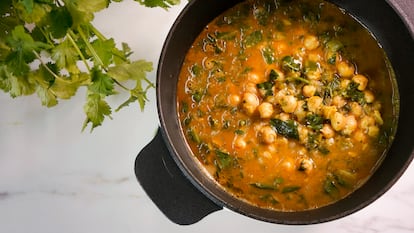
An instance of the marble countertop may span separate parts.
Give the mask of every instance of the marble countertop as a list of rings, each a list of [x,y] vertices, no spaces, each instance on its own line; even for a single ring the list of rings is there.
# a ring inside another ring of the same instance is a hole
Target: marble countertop
[[[34,96],[12,99],[4,93],[0,93],[1,116],[0,123],[0,231],[10,233],[84,233],[98,232],[102,233],[123,232],[170,232],[265,232],[371,233],[384,232],[397,233],[414,232],[414,164],[411,164],[403,175],[391,189],[371,205],[347,217],[327,223],[307,226],[288,226],[272,224],[258,221],[227,210],[217,211],[191,226],[179,226],[169,221],[152,202],[139,185],[134,174],[134,162],[137,154],[154,136],[159,124],[156,109],[155,90],[151,90],[148,96],[150,100],[144,112],[140,112],[138,106],[127,108],[113,115],[113,120],[107,120],[102,126],[95,129],[93,133],[81,132],[85,91],[81,89],[71,101],[60,101],[59,106],[49,109],[42,107],[39,100]],[[156,67],[162,45],[170,27],[187,1],[183,0],[181,4],[168,10],[143,8],[131,0],[126,0],[122,3],[112,3],[110,8],[98,14],[95,20],[96,25],[104,34],[129,44],[134,52],[133,58],[144,58],[153,62]],[[414,0],[392,0],[405,16],[414,22]],[[116,105],[122,102],[127,96],[113,96],[109,101]],[[155,71],[150,74],[150,79],[155,81]],[[141,30],[131,30],[130,25]]]

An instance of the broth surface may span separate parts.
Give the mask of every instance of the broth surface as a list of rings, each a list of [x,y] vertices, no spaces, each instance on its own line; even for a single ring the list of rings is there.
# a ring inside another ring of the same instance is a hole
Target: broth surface
[[[370,33],[350,16],[332,4],[324,1],[299,0],[283,1],[250,0],[239,4],[222,14],[207,25],[194,42],[184,61],[177,86],[177,103],[182,130],[194,155],[210,175],[226,190],[235,196],[256,206],[284,211],[293,211],[317,208],[334,202],[347,196],[365,182],[373,172],[388,147],[397,109],[392,70],[382,50]]]

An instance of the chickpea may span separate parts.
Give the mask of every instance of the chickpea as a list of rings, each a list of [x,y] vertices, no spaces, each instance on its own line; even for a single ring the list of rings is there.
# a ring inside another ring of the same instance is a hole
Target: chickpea
[[[258,74],[251,72],[249,74],[248,72],[247,79],[248,81],[256,84],[259,83],[260,83],[260,76]]]
[[[295,167],[293,161],[290,159],[285,159],[281,165],[289,172],[289,171],[293,171]]]
[[[374,137],[378,136],[379,132],[380,131],[378,126],[374,125],[373,125],[369,127],[368,130],[368,134],[370,137]]]
[[[314,163],[312,159],[307,157],[304,157],[300,159],[299,160],[298,170],[301,171],[308,173],[311,172],[314,166]]]
[[[235,139],[234,144],[234,148],[237,149],[245,149],[247,145],[247,144],[244,138],[239,137]]]
[[[362,107],[361,106],[361,105],[356,102],[352,102],[349,104],[351,111],[351,113],[357,117],[361,116],[363,111]]]
[[[281,106],[283,111],[289,113],[293,113],[295,110],[297,106],[297,101],[296,97],[295,97],[291,95],[285,95],[287,96],[283,96],[280,100],[279,103]]]
[[[342,77],[346,78],[350,77],[354,74],[355,70],[355,67],[351,64],[345,61],[341,61],[341,62],[336,63],[336,67],[338,71],[338,74]]]
[[[338,112],[335,112],[330,119],[332,127],[334,130],[339,131],[343,129],[345,125],[345,116],[342,114]]]
[[[338,107],[339,108],[340,108],[346,105],[346,100],[341,96],[338,95],[334,96],[332,100],[332,104]]]
[[[318,70],[314,71],[311,71],[306,73],[306,77],[307,75],[308,79],[313,80],[319,80],[321,79],[321,75],[322,75],[320,71]]]
[[[277,135],[275,131],[269,126],[265,126],[260,129],[259,134],[261,141],[267,144],[270,144],[276,141]]]
[[[319,41],[317,37],[313,35],[308,35],[306,36],[305,36],[304,40],[304,44],[305,48],[309,50],[313,50],[317,48],[318,47],[320,46]]]
[[[332,119],[330,118],[337,112],[337,108],[334,106],[323,106],[322,109],[323,116],[328,119]]]
[[[349,135],[353,133],[356,129],[358,124],[356,119],[355,116],[351,115],[345,117],[345,123],[343,131],[344,134]]]
[[[247,114],[252,115],[256,110],[260,103],[259,99],[256,95],[252,93],[246,92],[243,97],[243,108]]]
[[[239,104],[241,100],[240,96],[235,94],[232,94],[228,96],[228,102],[231,106],[235,107],[234,106],[240,105]]]
[[[325,138],[329,139],[334,137],[335,133],[332,127],[328,124],[324,124],[321,130],[320,130],[324,138]]]
[[[290,115],[286,113],[283,112],[279,114],[278,119],[282,120],[283,121],[291,120],[290,119]]]
[[[261,118],[269,118],[273,115],[274,111],[273,105],[271,103],[267,102],[264,102],[258,106],[258,110]]]
[[[307,113],[304,109],[303,107],[305,103],[305,101],[301,100],[299,100],[296,109],[294,112],[295,115],[299,121],[301,121],[305,118]]]
[[[353,133],[353,138],[357,141],[361,143],[365,143],[366,141],[366,134],[361,130],[355,130],[357,131]]]
[[[374,110],[373,115],[375,119],[375,122],[379,125],[383,125],[384,122],[380,113],[378,110]]]
[[[309,130],[305,127],[301,125],[298,126],[299,141],[302,143],[306,143],[308,140],[308,138]]]
[[[256,84],[254,83],[248,82],[250,83],[246,83],[244,88],[245,92],[254,93],[252,94],[257,94],[258,92],[258,90]]]
[[[340,81],[340,85],[341,89],[346,89],[351,82],[349,79],[343,79]]]
[[[303,95],[306,97],[311,97],[315,95],[316,91],[316,87],[312,85],[305,85],[302,89]]]
[[[375,98],[374,94],[370,91],[369,90],[365,90],[364,92],[364,96],[367,103],[373,103],[375,99]]]
[[[368,83],[368,79],[363,75],[359,74],[357,75],[355,75],[352,79],[352,81],[358,84],[359,84],[357,88],[358,90],[362,91],[366,89]]]
[[[319,62],[322,58],[321,57],[318,53],[309,53],[308,55],[308,59],[311,61],[315,62]]]
[[[375,119],[373,117],[369,116],[364,116],[360,121],[360,128],[366,132],[367,132],[369,127],[375,124]]]
[[[317,96],[312,96],[307,100],[307,104],[309,111],[316,113],[320,111],[322,105],[323,99],[321,97]]]

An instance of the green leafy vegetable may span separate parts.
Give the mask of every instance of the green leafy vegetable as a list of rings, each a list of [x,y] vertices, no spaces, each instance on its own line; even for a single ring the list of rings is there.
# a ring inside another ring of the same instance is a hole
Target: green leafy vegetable
[[[245,38],[243,42],[244,42],[244,46],[248,48],[253,46],[257,44],[263,40],[263,36],[261,31],[255,31],[250,34],[248,34]]]
[[[291,71],[296,72],[300,71],[301,67],[301,64],[299,60],[295,59],[291,56],[286,56],[282,58],[282,65],[283,69],[288,70],[286,71]]]
[[[232,166],[233,162],[233,158],[229,155],[231,154],[218,150],[216,150],[216,154],[217,158],[216,163],[220,170],[225,169],[231,166]]]
[[[318,130],[322,129],[324,121],[324,119],[321,115],[315,114],[310,114],[305,117],[305,122],[307,126],[314,130]]]
[[[269,77],[268,81],[261,83],[257,84],[256,86],[257,88],[262,90],[265,91],[265,96],[273,96],[273,87],[277,78],[279,77],[279,75],[276,71],[272,69],[269,75]]]
[[[299,139],[298,127],[296,122],[292,120],[283,121],[279,119],[271,119],[270,122],[271,127],[279,134],[287,138]]]
[[[262,55],[264,59],[267,64],[271,64],[275,62],[274,51],[270,46],[268,46],[261,49],[261,51]]]
[[[112,108],[106,101],[106,97],[118,94],[117,88],[128,93],[130,97],[115,110],[118,111],[132,103],[138,103],[142,111],[147,101],[146,93],[148,89],[154,87],[153,83],[146,78],[147,73],[153,70],[152,63],[144,60],[131,61],[130,56],[132,52],[128,45],[122,42],[120,49],[113,38],[107,38],[92,25],[95,13],[108,7],[111,2],[122,2],[122,0],[64,0],[60,1],[50,0],[2,0],[0,4],[0,88],[14,98],[19,96],[37,94],[44,106],[51,107],[57,105],[60,99],[68,99],[75,95],[79,87],[84,87],[88,90],[84,110],[86,117],[83,127],[84,130],[90,123],[92,130],[103,123],[105,118],[111,118]],[[166,9],[180,2],[179,0],[135,0],[140,4],[147,7],[161,7]],[[132,89],[122,83],[131,81],[136,84]]]
[[[348,86],[347,86],[345,95],[348,98],[352,101],[358,102],[361,105],[366,103],[365,96],[365,94],[361,91],[358,90],[358,88],[359,84],[355,82],[351,81]]]

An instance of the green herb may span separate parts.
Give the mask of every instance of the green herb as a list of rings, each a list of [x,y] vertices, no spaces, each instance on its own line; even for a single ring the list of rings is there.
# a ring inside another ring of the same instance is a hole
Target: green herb
[[[48,0],[2,0],[0,4],[0,88],[14,98],[20,96],[37,94],[44,106],[53,107],[62,99],[70,99],[81,86],[87,88],[85,108],[86,119],[83,126],[83,130],[90,124],[92,130],[103,123],[105,118],[111,118],[112,108],[106,101],[107,96],[119,94],[114,90],[116,86],[120,87],[121,91],[129,93],[129,98],[114,111],[118,111],[132,103],[138,103],[142,111],[147,101],[146,93],[148,89],[154,87],[153,83],[148,80],[146,75],[153,70],[152,63],[144,60],[134,61],[130,59],[131,50],[124,42],[119,49],[114,39],[105,37],[99,30],[92,25],[95,13],[108,7],[111,2],[122,2],[122,0],[64,0],[60,1]],[[161,7],[166,9],[173,5],[178,4],[180,0],[135,0],[146,7]],[[134,87],[128,88],[123,83],[128,81],[136,83]]]
[[[233,159],[230,155],[231,154],[218,150],[216,150],[216,154],[217,158],[216,162],[218,167],[222,170],[223,169],[225,169],[231,166],[232,166],[233,162],[232,163]]]
[[[302,187],[298,186],[287,186],[282,189],[282,193],[289,193],[294,192],[300,189]]]
[[[318,130],[322,129],[324,121],[324,119],[321,115],[315,114],[310,114],[305,117],[305,122],[307,126],[314,130]]]
[[[268,184],[256,182],[257,183],[251,183],[250,185],[256,188],[266,190],[276,190],[278,189],[277,186],[276,186],[273,184]]]
[[[273,87],[275,84],[276,79],[280,76],[279,75],[276,71],[272,69],[269,75],[269,77],[268,81],[262,83],[256,84],[256,86],[257,88],[265,91],[265,96],[273,96]]]
[[[216,32],[215,35],[217,39],[221,39],[226,41],[230,41],[235,39],[237,35],[237,31],[231,31],[227,32],[228,31],[224,32]]]
[[[344,46],[340,41],[336,40],[329,40],[325,45],[327,62],[332,65],[336,63],[336,60],[337,54]]]
[[[300,71],[301,67],[301,65],[300,61],[295,59],[291,56],[286,56],[282,58],[282,65],[283,69],[290,71],[296,72]]]
[[[255,31],[250,34],[248,34],[245,38],[243,42],[244,42],[245,47],[249,48],[257,44],[263,40],[263,36],[261,31]]]
[[[287,138],[299,139],[298,127],[296,122],[292,120],[283,121],[279,119],[271,119],[270,122],[271,127],[279,134]]]
[[[189,129],[187,132],[187,134],[191,141],[192,140],[194,142],[198,144],[201,143],[201,140],[199,136],[193,129]]]
[[[251,186],[259,189],[268,190],[275,190],[275,191],[279,189],[279,185],[283,183],[284,181],[282,177],[278,177],[274,179],[273,182],[267,183],[257,182],[249,184],[251,185]]]
[[[345,92],[346,97],[350,99],[352,101],[358,102],[361,105],[366,103],[365,96],[365,94],[361,91],[358,90],[358,88],[359,84],[355,82],[351,81],[347,87]]]
[[[269,46],[262,48],[261,51],[262,55],[264,59],[267,64],[271,64],[275,62],[274,52],[273,49]]]
[[[263,2],[257,6],[256,7],[253,11],[254,18],[257,20],[260,25],[267,25],[269,17],[276,7],[274,2],[269,1],[265,1]]]

